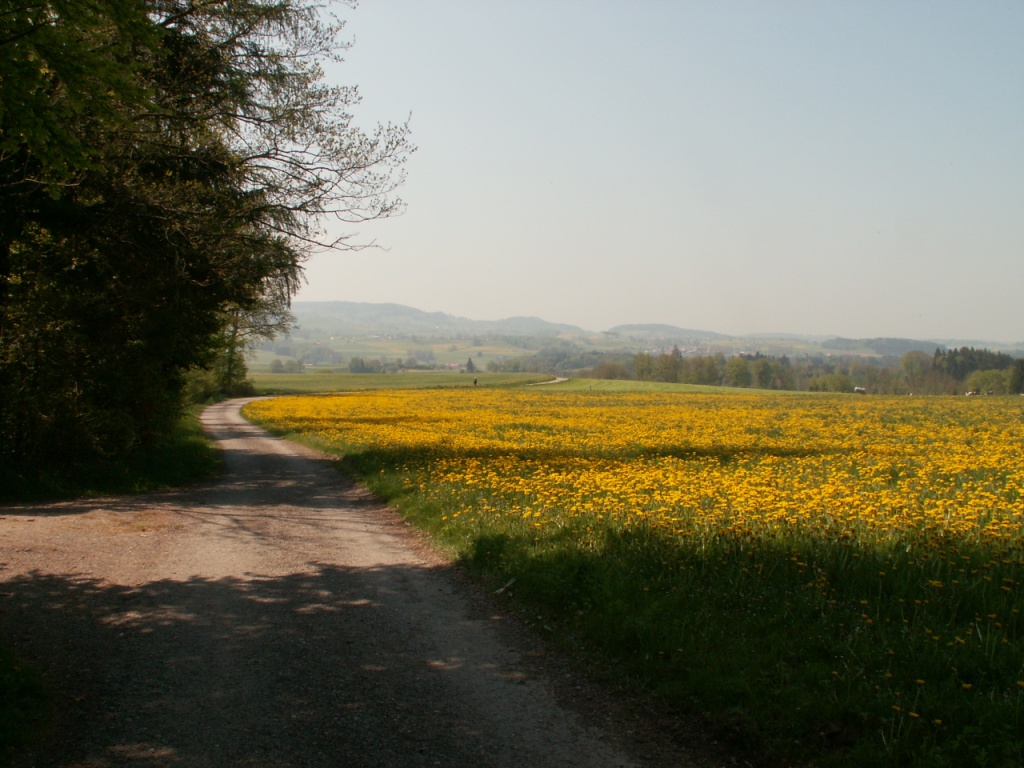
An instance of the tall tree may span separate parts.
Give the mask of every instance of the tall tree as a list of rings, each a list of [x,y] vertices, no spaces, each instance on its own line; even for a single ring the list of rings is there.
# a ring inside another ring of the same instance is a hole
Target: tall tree
[[[1024,393],[1024,359],[1016,359],[1011,367],[1008,379],[1007,389],[1009,394],[1020,394]]]
[[[94,165],[95,155],[79,128],[79,116],[88,113],[112,122],[125,118],[124,104],[142,106],[150,101],[145,85],[136,77],[139,60],[132,58],[132,48],[139,44],[153,46],[157,30],[144,3],[131,0],[67,0],[47,2],[32,0],[5,0],[0,3],[0,159],[5,187],[15,184],[63,183],[73,179],[82,168]]]
[[[737,356],[729,359],[726,364],[725,371],[725,384],[734,387],[749,387],[753,379],[749,361],[745,357]]]
[[[99,62],[92,79],[43,64],[15,83],[37,99],[28,106],[57,105],[52,119],[0,111],[0,428],[0,471],[25,473],[90,456],[114,460],[160,438],[177,412],[184,371],[208,364],[257,317],[265,330],[282,314],[300,281],[303,260],[313,248],[354,248],[347,232],[329,237],[328,218],[353,223],[394,213],[402,205],[393,196],[409,146],[407,126],[384,126],[368,134],[352,125],[351,109],[359,98],[355,90],[324,85],[320,62],[338,56],[340,25],[306,0],[148,0],[97,0],[91,3],[52,2],[18,8],[1,18],[31,21],[0,30],[0,50],[32,40],[37,58],[66,39],[73,61]],[[0,60],[0,83],[19,71],[5,51]],[[96,100],[81,99],[73,87],[80,81],[102,93]],[[46,135],[68,137],[62,154],[47,150]]]

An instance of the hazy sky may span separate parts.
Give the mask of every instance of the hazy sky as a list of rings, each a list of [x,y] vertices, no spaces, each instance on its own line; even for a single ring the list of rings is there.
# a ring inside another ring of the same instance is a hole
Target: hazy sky
[[[361,89],[358,125],[404,121],[409,114],[417,151],[408,161],[404,216],[360,227],[360,238],[389,248],[314,257],[298,300],[393,302],[482,320],[529,314],[598,331],[623,323],[663,323],[735,334],[768,332],[1024,341],[1024,2],[987,0],[749,2],[669,0],[362,0],[357,9],[340,9],[354,46],[329,78]]]

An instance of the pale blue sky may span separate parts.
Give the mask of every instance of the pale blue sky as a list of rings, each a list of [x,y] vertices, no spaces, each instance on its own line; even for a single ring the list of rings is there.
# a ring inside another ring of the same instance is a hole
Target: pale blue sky
[[[1022,341],[1024,332],[1024,2],[943,2],[634,0],[628,3],[591,0],[363,0],[355,10],[341,9],[355,44],[329,78],[362,91],[357,123],[402,122],[410,114],[416,152],[409,160],[403,217],[360,227],[359,236],[389,248],[314,257],[298,300],[394,302],[483,320],[530,314],[599,331],[621,323],[663,323],[735,334],[770,332]]]

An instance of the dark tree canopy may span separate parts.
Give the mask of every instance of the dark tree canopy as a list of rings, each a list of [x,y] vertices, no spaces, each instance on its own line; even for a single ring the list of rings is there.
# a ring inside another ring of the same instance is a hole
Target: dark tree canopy
[[[948,374],[958,382],[965,380],[972,372],[980,370],[1005,370],[1014,364],[1014,358],[1006,353],[968,347],[962,347],[958,349],[942,350],[936,350],[933,359],[933,367],[937,370]]]
[[[1,472],[24,475],[95,460],[115,460],[159,440],[179,412],[183,375],[227,350],[234,357],[248,338],[269,335],[287,321],[288,304],[301,278],[302,262],[313,248],[353,248],[346,233],[327,237],[331,218],[350,224],[393,214],[401,204],[391,195],[401,180],[401,164],[409,149],[406,126],[384,126],[367,135],[351,123],[357,91],[323,84],[320,63],[339,54],[341,26],[305,0],[224,0],[199,3],[176,0],[91,0],[33,3],[0,1],[0,450]]]

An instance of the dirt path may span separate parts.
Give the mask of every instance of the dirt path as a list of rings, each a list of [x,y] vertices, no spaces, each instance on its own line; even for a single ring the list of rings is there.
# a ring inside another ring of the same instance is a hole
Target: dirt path
[[[238,400],[207,409],[203,422],[224,448],[225,474],[216,484],[176,493],[0,509],[0,633],[45,670],[57,693],[59,717],[44,745],[16,766],[149,766],[282,768],[296,766],[399,766],[503,767],[679,765],[686,761],[623,727],[579,685],[458,579],[396,516],[339,475],[325,458],[269,435],[242,420]],[[566,706],[566,691],[579,690],[586,710]]]

